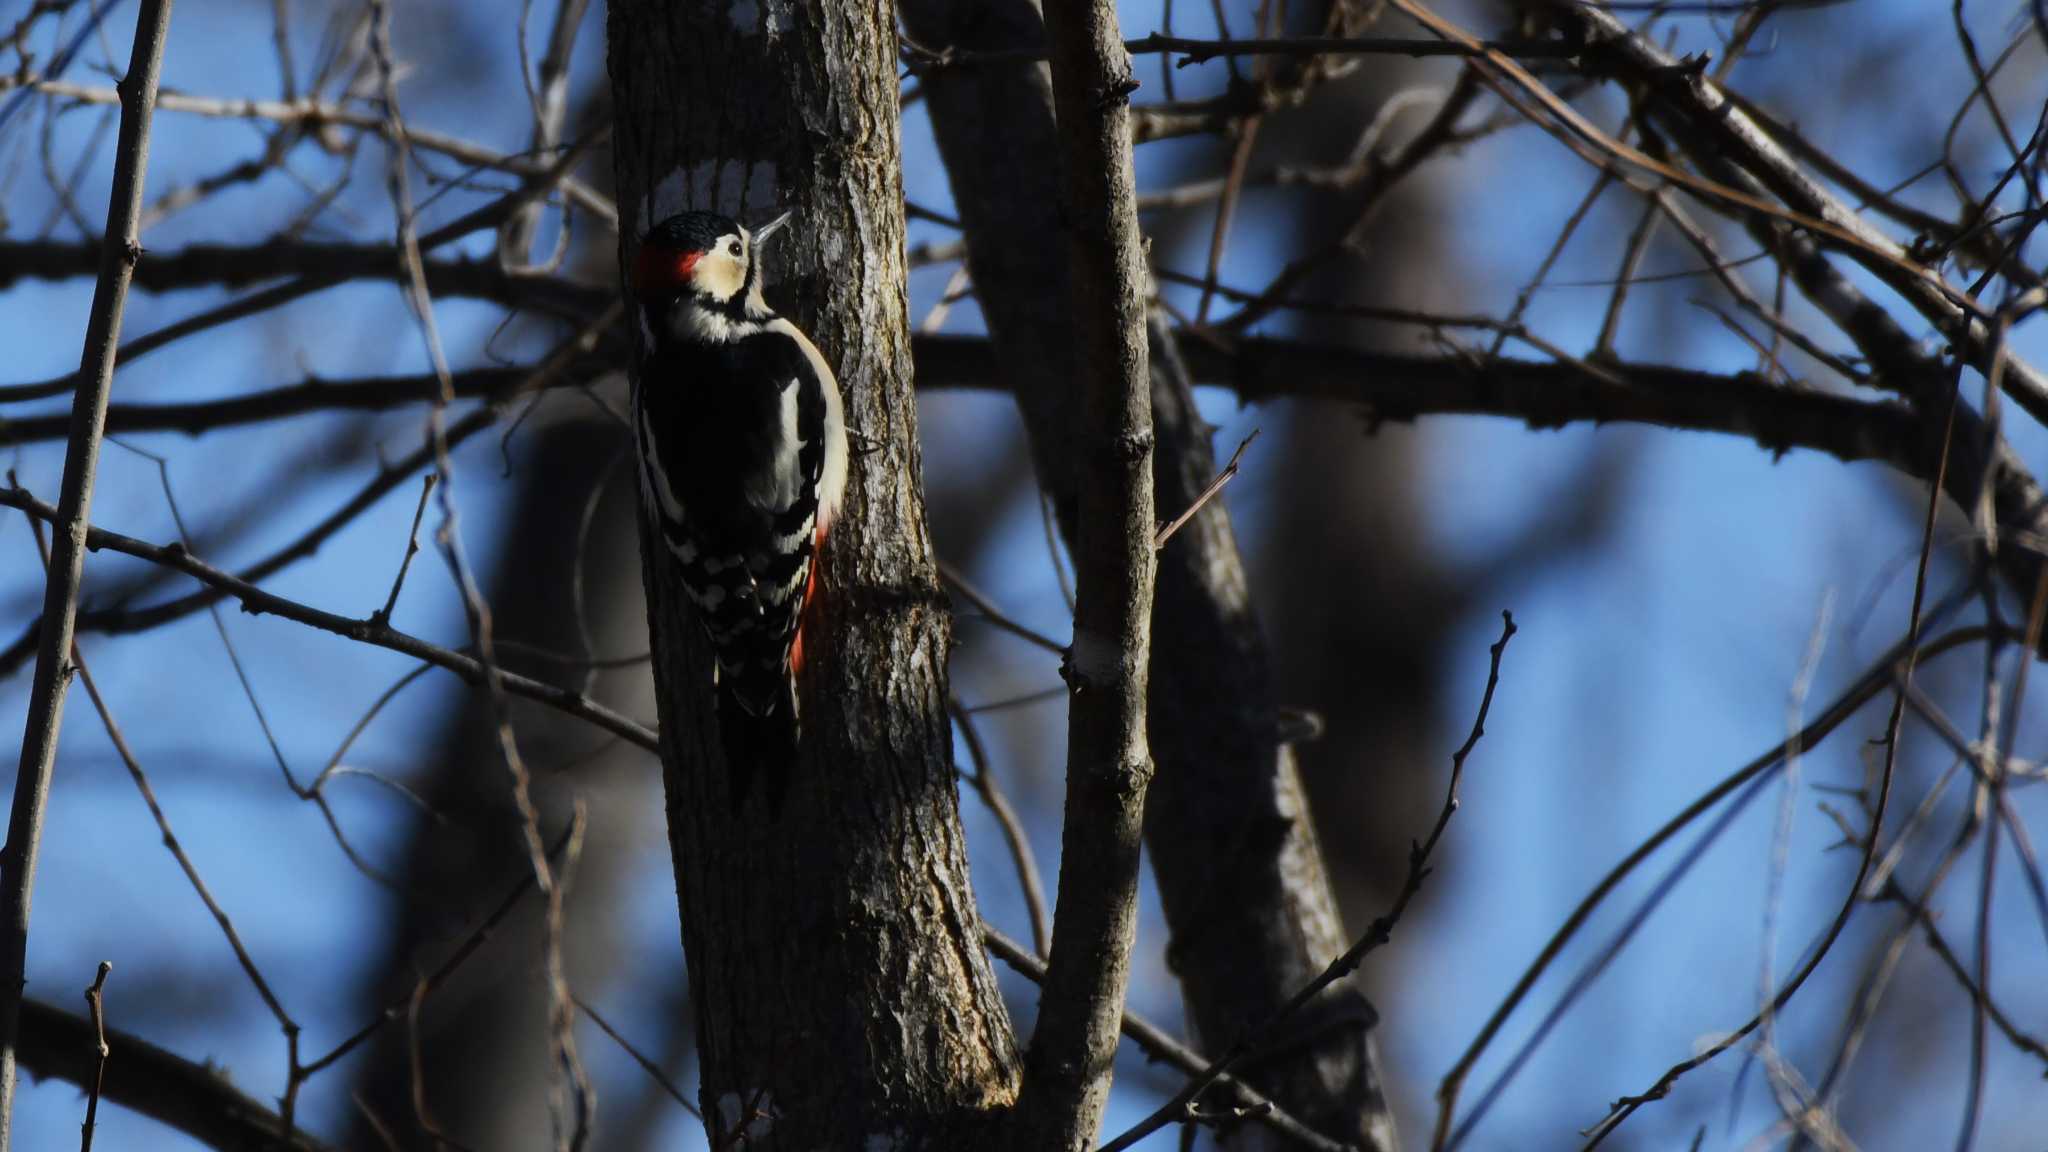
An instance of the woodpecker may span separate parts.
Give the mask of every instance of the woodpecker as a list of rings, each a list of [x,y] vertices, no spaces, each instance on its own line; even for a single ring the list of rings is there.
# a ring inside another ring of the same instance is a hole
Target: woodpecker
[[[789,222],[788,212],[753,232],[731,219],[707,212],[688,212],[660,221],[642,239],[631,280],[643,339],[632,404],[644,506],[672,558],[715,656],[721,738],[732,775],[731,800],[737,810],[755,773],[765,777],[770,811],[778,810],[796,750],[798,722],[794,683],[817,612],[816,563],[845,492],[848,455],[841,394],[833,371],[812,340],[765,302],[762,284],[762,246]]]

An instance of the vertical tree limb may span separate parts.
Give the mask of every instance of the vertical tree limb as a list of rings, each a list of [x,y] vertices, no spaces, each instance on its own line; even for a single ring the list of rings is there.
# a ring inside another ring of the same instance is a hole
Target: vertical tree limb
[[[531,16],[532,0],[524,0],[521,23],[520,62],[533,110],[532,153],[540,162],[551,160],[560,141],[568,103],[571,59],[578,33],[590,0],[557,0],[546,49],[535,76],[526,66],[525,18]],[[539,261],[530,260],[529,252],[543,207],[539,201],[527,203],[499,227],[499,266],[525,274],[550,271],[568,254],[568,225],[565,214],[554,255]]]
[[[96,287],[82,354],[44,602],[42,630],[4,852],[0,851],[0,1024],[0,1152],[10,1147],[21,997],[24,989],[27,931],[43,817],[51,781],[71,667],[69,663],[98,454],[112,382],[126,293],[141,251],[139,235],[151,121],[171,7],[171,0],[143,0],[138,13],[129,67],[119,86],[122,108],[114,175]]]
[[[1020,1103],[1016,1148],[1084,1152],[1091,1148],[1107,1101],[1133,942],[1144,800],[1152,769],[1145,727],[1154,561],[1153,432],[1146,315],[1149,292],[1131,157],[1129,95],[1138,86],[1119,31],[1114,0],[1053,0],[1046,13],[1074,300],[1073,328],[1081,356],[1077,464],[1082,480],[1076,515],[1076,607],[1073,639],[1064,670],[1071,691],[1067,787],[1053,944]]]
[[[1182,985],[1191,1025],[1206,1043],[1227,1045],[1325,968],[1347,945],[1292,753],[1277,737],[1269,658],[1228,511],[1213,500],[1158,555],[1147,729],[1157,773],[1148,790],[1145,834],[1170,931],[1169,962]],[[994,372],[1015,395],[1028,431],[1038,473],[1073,551],[1077,492],[1070,418],[1078,359],[1070,325],[1073,286],[1062,248],[1044,241],[1061,227],[1057,165],[1015,160],[1055,154],[1055,128],[1041,14],[1034,0],[998,0],[972,5],[906,0],[899,6],[909,35],[925,48],[983,54],[973,68],[934,68],[920,79],[966,240],[976,293],[998,354],[977,372]],[[1369,1027],[1320,1027],[1246,1076],[1317,1130],[1379,1150],[1393,1148],[1392,1118],[1381,1090]],[[1186,508],[1217,473],[1208,427],[1198,414],[1173,338],[1159,325],[1152,341],[1155,504],[1164,513]],[[1346,980],[1326,991],[1314,1008],[1318,1020],[1369,1022],[1374,1015],[1357,984]],[[1257,1125],[1230,1134],[1233,1149],[1264,1150],[1279,1141]],[[1202,378],[1232,380],[1233,364]]]
[[[913,397],[906,295],[893,5],[880,0],[841,0],[803,5],[619,0],[608,7],[623,268],[648,225],[684,207],[713,208],[755,223],[782,206],[796,209],[796,222],[774,245],[768,294],[814,338],[838,371],[849,427],[874,448],[854,455],[846,502],[822,559],[823,632],[798,685],[804,746],[783,813],[771,819],[758,787],[735,819],[716,729],[708,654],[667,552],[643,524],[642,547],[655,653],[670,833],[702,1066],[700,1091],[716,1148],[744,1132],[748,1151],[886,1146],[897,1152],[967,1148],[1015,1098],[1015,1041],[985,953],[968,877],[946,712],[948,624],[924,519]]]

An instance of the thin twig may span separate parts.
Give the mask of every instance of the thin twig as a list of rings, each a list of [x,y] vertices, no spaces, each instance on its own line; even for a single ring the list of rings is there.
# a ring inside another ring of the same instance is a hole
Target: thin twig
[[[91,504],[106,410],[111,390],[128,283],[141,252],[139,221],[143,206],[151,121],[171,9],[171,0],[143,0],[139,7],[128,72],[120,83],[122,113],[100,270],[87,327],[62,478],[50,574],[46,582],[42,629],[4,851],[0,853],[0,1150],[10,1146],[17,1057],[16,1050],[31,901],[45,808],[54,768],[73,641]]]
[[[1169,540],[1231,481],[1238,475],[1242,455],[1260,433],[1260,429],[1254,428],[1240,443],[1223,469],[1186,510],[1171,521],[1160,527],[1153,540],[1154,552],[1162,551]]]
[[[207,97],[183,93],[165,93],[157,104],[164,111],[214,118],[260,120],[282,125],[302,125],[311,133],[331,124],[386,135],[388,128],[387,118],[316,100],[274,101]],[[548,170],[550,161],[546,152],[523,154],[501,152],[458,137],[407,126],[405,140],[412,147],[444,155],[463,164],[528,176]],[[552,181],[569,202],[611,227],[617,228],[617,209],[609,198],[565,171]],[[119,96],[110,89],[58,81],[38,81],[29,90],[81,103],[115,103]]]
[[[946,585],[977,609],[987,622],[1040,648],[1056,655],[1065,656],[1068,647],[1047,636],[1016,621],[1000,609],[993,600],[965,578],[964,574],[942,560],[938,566],[940,577]]]
[[[1879,777],[1876,803],[1870,817],[1870,832],[1861,854],[1855,879],[1818,944],[1765,1008],[1766,1012],[1780,1012],[1827,956],[1859,903],[1866,899],[1865,884],[1870,877],[1891,794],[1907,692],[1919,659],[1927,575],[1933,549],[1933,531],[1940,500],[1938,493],[1955,435],[1955,415],[1960,406],[1960,364],[1950,392],[1949,410],[1935,482],[1929,494],[1905,643],[1905,655],[1883,741],[1884,759]],[[1763,1021],[1763,1011],[1736,1029],[1724,1034],[1689,1058],[1671,1066],[1644,1092],[1620,1098],[1591,1130],[1584,1150],[1591,1152],[1646,1103],[1664,1099],[1678,1079],[1741,1041]]]
[[[247,613],[275,615],[350,639],[415,657],[451,671],[472,683],[481,683],[483,672],[478,659],[396,630],[314,608],[267,591],[196,558],[180,545],[160,546],[102,529],[90,528],[86,545],[93,550],[105,548],[181,571],[240,602]],[[509,672],[500,672],[506,690],[592,722],[651,752],[659,748],[655,733],[635,721],[581,695]],[[13,507],[46,522],[55,522],[59,512],[20,487],[0,488],[0,506]]]
[[[1292,1145],[1324,1152],[1348,1152],[1351,1147],[1314,1132],[1277,1103],[1238,1079],[1222,1074],[1212,1086],[1233,1096],[1233,1110],[1288,1137]],[[1125,1007],[1120,1024],[1120,1031],[1152,1059],[1163,1061],[1191,1075],[1202,1072],[1209,1062],[1199,1053],[1176,1040],[1169,1032]],[[1034,984],[1043,984],[1046,972],[1041,953],[1036,953],[984,923],[982,936],[989,951]]]
[[[112,968],[111,962],[102,960],[98,966],[94,982],[84,993],[94,1034],[96,1058],[92,1082],[88,1091],[88,1100],[85,1118],[81,1126],[81,1152],[91,1152],[96,1122],[97,1109],[104,1085],[105,1066],[111,1051],[107,1043],[102,992]]]
[[[302,1081],[330,1067],[357,1049],[393,1021],[405,1016],[415,1002],[423,1002],[485,945],[528,893],[534,889],[535,879],[530,871],[520,877],[494,907],[437,968],[412,988],[394,998],[383,1010],[323,1055],[300,1066],[295,1073],[296,1080]],[[549,849],[551,856],[566,853],[574,827],[565,830]]]
[[[237,574],[238,580],[251,585],[316,552],[320,546],[375,505],[384,496],[434,461],[433,445],[423,445],[405,457],[381,468],[339,507],[283,547]],[[147,607],[85,610],[79,614],[77,627],[79,632],[128,633],[144,631],[218,602],[225,594],[219,588],[207,588],[187,596]],[[547,387],[562,371],[589,354],[622,313],[616,302],[525,372],[525,380],[498,399],[506,403],[529,390]],[[445,435],[450,448],[497,423],[501,409],[495,404],[474,410],[449,426]],[[33,648],[40,631],[40,622],[31,623],[21,638],[0,653],[0,677],[12,672]]]
[[[1562,41],[1538,40],[1497,41],[1479,47],[1411,37],[1341,37],[1317,36],[1229,39],[1200,39],[1158,33],[1123,41],[1123,49],[1131,55],[1181,55],[1175,67],[1186,67],[1214,60],[1253,56],[1313,59],[1337,56],[1396,56],[1414,58],[1469,57],[1493,50],[1524,58],[1558,58],[1576,55],[1582,48]],[[919,47],[904,41],[907,69],[914,75],[938,69],[1045,59],[1044,54],[1030,51],[976,51]]]
[[[435,472],[424,473],[421,494],[409,531],[407,544],[399,567],[384,605],[371,616],[372,621],[389,624],[411,563],[419,549],[418,536],[423,516],[439,475]]]
[[[689,1100],[663,1069],[624,1036],[582,997],[578,996],[573,999],[576,1007],[643,1069],[668,1096],[673,1099],[690,1115],[700,1121],[704,1119],[702,1111]]]
[[[165,846],[216,923],[249,982],[288,1038],[296,1036],[299,1028],[265,978],[221,903],[215,898],[171,826],[145,772],[111,712],[82,655],[74,645],[73,654],[77,674],[109,738],[150,813]]]
[[[1039,869],[1026,832],[1018,816],[992,777],[987,752],[972,714],[956,697],[949,700],[949,710],[966,747],[974,770],[967,778],[996,820],[1012,858],[1031,931],[1034,949],[1040,957],[1050,952],[1050,918]]]
[[[1466,761],[1482,735],[1499,680],[1502,655],[1517,629],[1510,612],[1503,611],[1503,631],[1491,648],[1488,677],[1474,721],[1465,741],[1454,753],[1445,798],[1430,833],[1424,842],[1411,845],[1406,878],[1393,903],[1344,954],[1295,994],[1281,1008],[1240,1039],[1147,1118],[1103,1146],[1100,1152],[1122,1152],[1168,1123],[1184,1119],[1200,1096],[1223,1074],[1264,1045],[1282,1025],[1332,983],[1356,970],[1366,956],[1386,943],[1430,872],[1429,860],[1459,805],[1458,791]]]
[[[1465,1078],[1539,979],[1609,895],[1646,860],[1699,817],[1782,762],[1787,746],[1782,740],[1713,785],[1637,845],[1597,882],[1556,930],[1442,1080],[1437,1091],[1438,1117],[1430,1148],[1444,1150],[1452,1138],[1452,1122]],[[1811,750],[1893,681],[1894,674],[1910,647],[1903,641],[1884,654],[1798,733],[1798,746]],[[1981,626],[1953,630],[1921,646],[1921,657],[1926,658],[1984,639],[1989,631]],[[1939,605],[1927,615],[1930,622],[1946,614],[1948,605]]]
[[[351,270],[313,272],[220,305],[137,337],[118,349],[118,361],[125,365],[188,336],[267,311],[356,278]],[[519,187],[437,229],[417,237],[417,249],[422,253],[479,231],[493,228],[532,200],[545,196],[589,149],[609,139],[609,132],[599,131],[564,152],[556,162],[524,179]],[[79,387],[84,371],[33,383],[0,387],[0,403],[58,396]]]

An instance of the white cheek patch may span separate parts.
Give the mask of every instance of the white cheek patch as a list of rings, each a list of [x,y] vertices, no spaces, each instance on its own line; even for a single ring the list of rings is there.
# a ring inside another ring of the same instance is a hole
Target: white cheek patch
[[[730,256],[722,250],[708,254],[698,260],[692,278],[695,284],[720,301],[730,300],[737,295],[745,285],[746,272],[744,259]]]

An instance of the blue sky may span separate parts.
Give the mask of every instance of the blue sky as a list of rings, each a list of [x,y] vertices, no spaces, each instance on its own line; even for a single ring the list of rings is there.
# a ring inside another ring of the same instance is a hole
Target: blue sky
[[[1502,606],[1522,625],[1423,914],[1374,959],[1402,989],[1380,1036],[1409,1138],[1426,1135],[1433,1086],[1564,913],[1616,859],[1712,781],[1784,738],[1790,692],[1824,603],[1833,604],[1810,701],[1825,702],[1903,629],[1921,493],[1882,469],[1795,452],[1781,460],[1731,438],[1633,428],[1533,432],[1504,419],[1454,419],[1386,429],[1360,452],[1407,443],[1421,462],[1409,497],[1443,566],[1469,573],[1526,523],[1571,500],[1591,453],[1624,453],[1626,497],[1615,529],[1583,555],[1527,573],[1489,573],[1496,594],[1448,639],[1439,757],[1399,768],[1439,781],[1475,704]],[[317,1051],[359,1023],[389,910],[382,893],[344,860],[315,811],[288,792],[207,615],[140,637],[90,639],[85,653],[196,863]],[[73,693],[50,815],[30,955],[31,993],[74,1007],[98,960],[112,957],[111,1020],[189,1056],[214,1061],[258,1097],[283,1087],[284,1044],[253,992],[228,972],[227,947],[169,858],[83,694]],[[1775,785],[1734,824],[1493,1108],[1469,1148],[1566,1147],[1605,1107],[1755,1008],[1766,868],[1779,801]],[[1856,53],[1815,51],[1831,37],[1888,46],[1895,66],[1939,98],[1824,101],[1801,125],[1880,184],[1908,174],[1921,158],[1893,150],[1965,88],[1944,11],[1899,0],[1782,16],[1785,39],[1734,75],[1769,92],[1802,79],[1840,91]],[[424,355],[392,287],[361,283],[124,368],[116,398],[203,398],[318,375],[421,371]],[[165,455],[182,508],[222,563],[261,556],[362,483],[371,462],[327,459],[340,424],[317,418],[135,444]],[[1458,226],[1441,240],[1465,310],[1504,311],[1592,177],[1556,141],[1523,127],[1426,176]],[[276,620],[223,614],[292,771],[305,781],[407,661]],[[479,47],[451,72],[402,87],[413,120],[510,150],[526,143],[511,24],[480,3],[399,15],[400,56],[451,35]],[[1778,972],[1826,922],[1854,870],[1813,788],[1862,780],[1859,746],[1882,731],[1880,705],[1806,759],[1794,804]],[[275,96],[267,17],[259,6],[185,3],[173,18],[165,87],[219,96]],[[363,615],[383,601],[413,509],[409,484],[267,587],[324,608]],[[1952,1138],[1965,1045],[1954,984],[1917,946],[1899,980],[1947,1014],[1926,1041],[1943,1047],[1865,1146],[1909,1150]],[[1762,1077],[1731,1053],[1630,1123],[1641,1146],[1681,1146],[1705,1122],[1710,1146],[1736,1145],[1769,1122]],[[1689,301],[1711,293],[1691,279],[1638,289],[1619,352],[1726,372],[1752,368],[1755,355]],[[1012,614],[1056,637],[1068,630],[1033,501],[1019,496],[997,511],[1002,529],[974,575]],[[16,285],[0,312],[10,383],[74,368],[90,283]],[[927,483],[964,483],[1021,434],[1013,410],[991,395],[923,398]],[[681,961],[666,856],[639,863],[621,935],[634,963],[599,1001],[629,1014],[639,989],[667,986]],[[1060,708],[1026,713],[1037,739],[1005,742],[999,768],[1049,869],[1058,845]],[[2018,1020],[2043,1020],[2042,941],[2008,855],[1995,902],[1994,990]],[[275,178],[171,219],[145,239],[155,249],[268,235],[304,204],[304,191]],[[163,113],[157,119],[151,191],[216,171],[255,150],[250,126]],[[421,771],[415,749],[460,697],[438,674],[403,696],[358,743],[351,761],[402,777]],[[175,535],[153,462],[110,446],[93,521],[157,541]],[[1984,1149],[2024,1148],[2048,1122],[2038,1071],[1994,1036]],[[1625,885],[1477,1068],[1468,1104],[1672,858]],[[489,569],[506,492],[496,436],[478,437],[456,455],[465,543]],[[9,238],[35,235],[52,204],[36,159],[41,109],[0,135]],[[1822,1051],[1877,916],[1864,916],[1785,1024],[1804,1058]],[[413,815],[388,793],[357,780],[334,793],[352,840],[374,860],[401,852]],[[1025,922],[993,822],[964,798],[978,896],[990,921],[1020,937]],[[1057,683],[1044,654],[964,629],[976,659],[960,690],[992,695]],[[463,639],[459,600],[431,553],[423,553],[394,623],[451,645]],[[1560,283],[1607,279],[1635,204],[1610,197],[1552,275]],[[1608,292],[1563,286],[1537,294],[1530,324],[1574,351],[1591,346]],[[0,519],[2,640],[25,621],[41,588],[28,529]],[[1229,284],[1258,285],[1287,260],[1286,229],[1246,211],[1222,273]],[[1178,997],[1159,958],[1166,932],[1146,890],[1133,1007],[1177,1023]],[[75,1140],[80,1095],[54,1082],[23,1089],[22,1148]],[[1250,548],[1287,458],[1265,439],[1225,497]],[[944,210],[951,202],[920,107],[905,122],[905,185],[911,199]],[[367,154],[332,228],[365,240],[389,235],[376,161]],[[500,315],[470,302],[442,301],[436,315],[458,363],[477,363]],[[1204,391],[1220,453],[1283,413]],[[219,301],[213,292],[131,296],[126,331],[142,333]],[[1107,1127],[1142,1117],[1168,1080],[1127,1060]],[[1926,676],[1957,717],[1974,716],[1976,657],[1954,656]],[[324,1133],[344,1123],[348,1070],[308,1085],[304,1117]],[[102,1147],[180,1147],[152,1123],[102,1110]],[[30,489],[54,497],[62,448],[44,444],[9,461]],[[1903,772],[1922,783],[1947,762],[1925,728],[1908,726]],[[418,444],[417,411],[370,420],[373,441],[394,454]],[[602,81],[602,13],[591,15],[576,58],[579,84]],[[77,160],[100,112],[88,109],[56,122],[57,155]],[[2038,106],[2041,52],[2030,45],[2015,66],[2016,107]],[[86,216],[100,219],[110,152],[103,144],[80,183]],[[1964,941],[1975,914],[1959,879],[1943,906],[1949,938]],[[607,1084],[636,1074],[593,1032],[582,1043]],[[935,302],[950,271],[926,270],[912,280],[913,319]],[[127,972],[173,975],[150,1004],[124,998]],[[101,554],[86,569],[100,588],[136,574],[138,566]],[[26,673],[0,684],[0,718],[23,715]],[[1710,23],[1678,20],[1680,50],[1714,46]],[[1127,34],[1157,25],[1152,4],[1123,4]],[[2034,829],[2048,812],[2037,788],[2013,795]],[[333,177],[337,161],[301,149],[306,180]],[[2048,724],[2024,724],[2018,754],[2038,759]],[[2014,441],[2038,470],[2048,444],[2029,426]],[[1213,66],[1179,73],[1183,95],[1221,81]],[[133,10],[123,3],[107,24],[122,59]],[[306,14],[297,25],[301,61],[313,54],[321,24]],[[2015,333],[2015,350],[2048,358],[2038,326]],[[2008,32],[2004,13],[1972,14],[1987,42]],[[1660,246],[1645,271],[1690,267],[1689,257]],[[1204,36],[1207,13],[1184,4],[1178,32]],[[675,1111],[677,1147],[702,1147],[701,1132]],[[1170,163],[1150,150],[1139,161],[1148,186]],[[947,330],[976,330],[972,304],[955,309]],[[1202,251],[1167,253],[1174,267],[1199,268]],[[919,222],[911,242],[950,234]],[[96,49],[72,73],[91,80]]]

